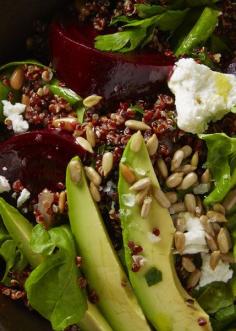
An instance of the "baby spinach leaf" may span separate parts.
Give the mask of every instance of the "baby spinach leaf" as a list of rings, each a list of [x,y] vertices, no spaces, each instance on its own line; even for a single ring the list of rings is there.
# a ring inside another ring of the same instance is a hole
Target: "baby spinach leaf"
[[[221,322],[229,324],[230,323],[236,320],[236,306],[232,304],[232,305],[229,306],[222,309],[217,312],[215,316],[216,320],[220,321]]]
[[[7,240],[1,245],[0,250],[0,254],[3,258],[4,259],[6,264],[5,271],[4,275],[1,281],[2,283],[6,283],[7,277],[9,272],[13,267],[15,263],[16,257],[16,245],[13,240],[9,239],[10,240]]]
[[[143,4],[136,4],[135,6],[137,13],[137,15],[141,18],[145,18],[153,16],[159,14],[163,13],[166,9],[165,7],[159,5]]]
[[[223,200],[223,199],[230,190],[232,188],[236,185],[236,138],[231,138],[223,133],[216,133],[214,134],[206,134],[200,135],[200,138],[206,141],[208,150],[207,162],[207,166],[210,170],[213,177],[215,186],[213,190],[205,200],[205,204],[209,205]]]
[[[75,263],[76,253],[75,245],[70,230],[67,226],[62,226],[48,230],[48,236],[44,233],[44,229],[37,226],[36,233],[39,232],[41,237],[41,251],[49,253],[52,242],[58,249],[46,257],[44,261],[37,267],[33,270],[26,282],[25,287],[29,301],[32,307],[51,322],[53,329],[60,331],[65,329],[70,325],[79,323],[87,308],[85,295],[78,285],[78,278],[80,275],[79,271]],[[33,247],[40,251],[39,246],[34,243]]]
[[[32,250],[36,253],[44,255],[51,255],[55,248],[55,244],[52,241],[50,237],[49,232],[45,230],[43,226],[41,224],[37,224],[33,229],[31,238],[30,243]]]

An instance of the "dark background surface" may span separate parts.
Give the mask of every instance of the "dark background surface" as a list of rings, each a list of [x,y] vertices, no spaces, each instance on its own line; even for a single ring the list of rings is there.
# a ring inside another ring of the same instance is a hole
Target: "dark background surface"
[[[33,22],[39,18],[50,17],[58,7],[63,5],[66,0],[0,0],[0,64],[12,60],[24,58],[25,54],[25,41],[33,29]],[[0,294],[0,331],[51,331],[49,324],[46,320],[42,319],[38,314],[31,312],[22,305],[14,302],[5,297]]]

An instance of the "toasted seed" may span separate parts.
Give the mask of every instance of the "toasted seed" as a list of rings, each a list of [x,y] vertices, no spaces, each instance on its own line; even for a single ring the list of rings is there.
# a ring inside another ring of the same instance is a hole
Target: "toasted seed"
[[[215,235],[215,233],[213,227],[208,218],[206,215],[202,215],[200,218],[200,221],[204,229],[210,236],[214,237]]]
[[[58,118],[53,120],[52,125],[56,128],[61,128],[69,132],[73,132],[75,128],[77,121],[77,119],[73,117],[68,117],[64,118]]]
[[[166,192],[165,194],[167,198],[170,202],[172,204],[176,203],[178,199],[177,193],[175,192]]]
[[[152,156],[157,152],[158,146],[159,144],[158,139],[156,135],[157,134],[153,134],[148,140],[146,144],[148,151],[149,155]]]
[[[95,147],[96,145],[96,137],[95,133],[93,129],[90,125],[87,125],[86,128],[86,138],[88,142],[89,142],[92,147]]]
[[[185,158],[189,157],[192,153],[192,149],[191,146],[187,145],[183,146],[181,149],[184,153],[184,158]]]
[[[186,257],[183,257],[182,260],[182,265],[185,270],[191,273],[195,271],[196,270],[196,266],[195,265],[190,258]]]
[[[174,188],[178,186],[182,182],[183,178],[183,173],[175,173],[171,175],[166,179],[166,186],[169,188]]]
[[[225,254],[229,252],[229,251],[232,247],[232,241],[229,232],[226,228],[221,228],[221,229],[217,237],[217,242],[219,246],[220,252]]]
[[[151,184],[151,182],[150,178],[146,177],[147,178],[143,178],[134,183],[130,188],[131,191],[139,191],[143,190],[147,188],[150,188]]]
[[[201,183],[209,183],[211,180],[210,172],[209,169],[206,169],[204,173],[202,174],[201,179]]]
[[[42,79],[46,82],[52,81],[51,80],[53,77],[53,72],[49,69],[45,70],[42,72]]]
[[[96,185],[95,186],[93,182],[91,182],[90,185],[90,191],[92,196],[94,200],[94,201],[99,202],[101,201],[101,196],[99,191]]]
[[[164,208],[169,208],[171,205],[170,201],[167,198],[164,192],[159,188],[155,187],[153,190],[153,195],[154,197],[160,205],[161,206]]]
[[[175,222],[176,230],[181,232],[185,232],[186,230],[186,220],[183,218],[177,218],[177,220]]]
[[[101,184],[102,180],[101,176],[98,173],[93,167],[84,167],[85,172],[87,177],[95,186],[99,186]]]
[[[134,135],[133,136],[131,140],[130,147],[130,149],[134,152],[139,152],[140,149],[143,141],[143,139],[142,135],[140,131],[139,131]]]
[[[180,232],[181,231],[176,231],[174,235],[174,241],[176,250],[181,254],[183,253],[185,246],[185,237],[184,233]]]
[[[70,176],[72,181],[76,183],[79,183],[81,179],[82,170],[80,162],[77,160],[72,160],[72,162],[71,160],[69,164],[68,168],[69,166],[69,170]]]
[[[178,188],[178,189],[182,190],[186,190],[193,186],[197,182],[198,178],[196,173],[192,172],[188,174],[183,178],[183,180],[181,184]]]
[[[80,145],[82,148],[90,153],[93,153],[94,152],[92,147],[91,145],[85,138],[81,137],[77,137],[76,139],[76,143]]]
[[[198,196],[196,196],[196,214],[197,216],[201,216],[203,212],[204,208],[203,209],[203,204],[201,198]]]
[[[180,167],[181,164],[184,158],[184,154],[183,150],[180,149],[175,152],[171,162],[171,171],[173,171]]]
[[[136,177],[134,173],[133,169],[132,169],[126,165],[122,163],[120,163],[120,170],[122,175],[127,183],[132,184],[136,181]]]
[[[24,81],[24,72],[22,68],[19,67],[15,69],[11,75],[10,80],[10,86],[15,90],[20,90],[23,85]]]
[[[83,105],[88,108],[90,108],[95,106],[99,104],[99,102],[103,99],[102,96],[100,96],[93,94],[95,95],[91,95],[87,97],[83,100]]]
[[[211,224],[214,231],[214,234],[217,235],[218,235],[219,231],[220,233],[221,227],[218,223],[214,222],[213,222]]]
[[[141,217],[143,218],[147,218],[149,214],[151,207],[152,202],[152,198],[148,196],[148,197],[145,198],[141,209]]]
[[[133,130],[138,131],[138,130],[143,131],[150,129],[150,126],[145,123],[141,121],[133,120],[128,120],[125,122],[125,126]]]
[[[225,263],[231,263],[229,264],[234,263],[236,262],[234,257],[233,253],[228,253],[226,254],[221,254],[221,260]]]
[[[193,155],[191,160],[191,164],[193,167],[197,167],[199,162],[199,153],[196,151]]]
[[[43,96],[44,92],[43,93],[43,88],[39,88],[37,91],[37,95],[41,97]]]
[[[226,210],[226,211],[230,211],[230,209],[232,209],[236,203],[236,189],[231,191],[230,191],[224,200],[223,205]]]
[[[184,172],[182,173],[187,174],[196,170],[196,167],[191,165],[192,164],[186,164],[184,165],[183,165],[176,169],[176,172]]]
[[[103,173],[105,177],[109,174],[113,167],[113,153],[109,152],[105,152],[107,153],[104,153],[102,160],[102,167]]]
[[[136,195],[135,200],[136,204],[141,205],[143,204],[144,200],[147,196],[149,192],[149,188],[146,188],[146,189],[139,191]]]
[[[195,287],[198,283],[201,277],[201,271],[197,269],[192,273],[191,273],[187,281],[187,289],[190,289]]]
[[[213,210],[222,214],[225,215],[225,209],[223,205],[219,203],[217,203],[213,205]]]
[[[27,106],[31,105],[30,104],[30,100],[29,96],[28,96],[25,94],[23,94],[21,99],[21,103]]]
[[[206,233],[205,237],[206,239],[207,244],[210,250],[212,251],[216,251],[218,250],[218,246],[216,240],[210,235]]]
[[[217,266],[221,258],[221,254],[219,250],[212,252],[210,256],[210,266],[212,270],[216,270],[215,269]]]
[[[58,203],[58,208],[60,213],[63,213],[65,209],[66,197],[66,193],[67,192],[63,191],[61,193],[60,191]]]
[[[169,211],[171,215],[182,212],[186,211],[186,208],[184,203],[183,202],[179,202],[174,204],[169,208]]]
[[[227,221],[227,220],[223,214],[215,211],[210,210],[210,211],[207,212],[207,216],[210,220],[211,222],[226,223]]]
[[[162,177],[166,179],[168,176],[168,169],[164,160],[162,159],[158,159],[157,163],[157,167],[159,172]]]
[[[196,200],[194,195],[192,194],[186,194],[184,198],[184,200],[185,206],[188,212],[195,214],[196,210]]]

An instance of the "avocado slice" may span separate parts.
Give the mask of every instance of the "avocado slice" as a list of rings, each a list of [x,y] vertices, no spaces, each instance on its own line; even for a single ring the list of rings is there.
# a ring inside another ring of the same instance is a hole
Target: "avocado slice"
[[[69,217],[72,231],[78,246],[78,250],[83,259],[82,268],[88,282],[90,288],[94,290],[98,296],[98,306],[114,331],[128,331],[132,330],[147,331],[151,330],[138,303],[131,287],[110,240],[97,207],[90,193],[82,166],[82,164],[78,157],[74,157],[73,161],[79,162],[81,169],[81,177],[79,183],[77,183],[71,179],[69,167],[67,169],[66,178],[67,198],[69,210]]]
[[[126,263],[131,284],[137,296],[147,318],[158,331],[207,331],[212,330],[209,320],[209,316],[203,311],[196,301],[187,294],[181,285],[175,270],[172,251],[173,236],[175,231],[172,220],[167,209],[162,208],[153,197],[153,199],[150,211],[146,218],[142,218],[140,214],[140,206],[130,203],[133,199],[129,184],[128,184],[120,171],[118,190],[119,191],[120,211],[123,233],[123,237]],[[140,134],[136,132],[131,138],[125,149],[121,162],[132,168],[137,174],[141,174],[150,178],[153,186],[158,188],[159,184],[152,166],[144,140]],[[140,254],[144,257],[144,264],[138,272],[132,271],[134,265],[130,247],[132,242],[136,245],[140,245],[143,250]],[[132,151],[132,140],[137,138],[135,135],[140,135],[142,140],[140,150],[137,152]],[[153,241],[153,230],[158,228],[159,240]],[[201,326],[198,324],[205,324]]]

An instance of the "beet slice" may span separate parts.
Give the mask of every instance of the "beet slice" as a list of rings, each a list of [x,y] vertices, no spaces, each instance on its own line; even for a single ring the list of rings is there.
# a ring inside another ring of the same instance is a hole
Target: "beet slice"
[[[53,64],[60,78],[71,88],[84,97],[95,93],[102,96],[107,100],[112,99],[119,100],[158,92],[165,84],[174,64],[175,58],[171,56],[167,57],[156,52],[144,52],[128,54],[101,52],[93,47],[95,37],[97,33],[92,27],[79,24],[65,18],[53,22],[51,27],[50,40],[51,53]]]
[[[31,196],[34,197],[45,188],[55,191],[58,191],[58,183],[64,183],[65,179],[66,166],[72,157],[76,155],[83,157],[84,153],[80,146],[76,144],[73,136],[61,132],[56,130],[42,130],[21,134],[13,137],[0,144],[0,174],[6,177],[11,184],[16,180],[20,179],[26,188],[31,192]]]

